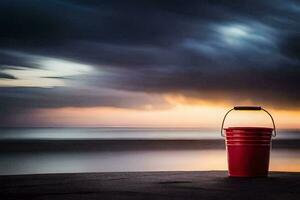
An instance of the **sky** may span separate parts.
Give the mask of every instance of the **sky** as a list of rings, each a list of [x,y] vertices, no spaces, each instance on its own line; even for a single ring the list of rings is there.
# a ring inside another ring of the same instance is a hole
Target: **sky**
[[[170,1],[140,0],[54,0],[50,1],[38,0],[0,0],[0,126],[139,126],[194,127],[213,128],[218,127],[226,111],[235,105],[260,105],[270,110],[280,128],[300,128],[300,2],[289,0],[238,0],[234,1],[174,0]],[[264,118],[253,116],[255,124]],[[240,121],[244,118],[240,116],[233,121]]]

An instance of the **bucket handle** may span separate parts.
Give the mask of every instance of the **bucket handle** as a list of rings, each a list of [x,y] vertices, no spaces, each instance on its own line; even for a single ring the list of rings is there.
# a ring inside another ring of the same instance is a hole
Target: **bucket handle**
[[[272,135],[274,137],[276,137],[276,129],[274,120],[272,116],[268,111],[263,108],[259,106],[235,106],[235,107],[231,109],[228,111],[227,112],[224,117],[222,122],[221,131],[221,136],[224,137],[225,137],[223,131],[223,129],[225,121],[226,118],[229,113],[234,110],[237,111],[263,111],[269,115],[272,121],[273,125],[273,129],[274,131]]]

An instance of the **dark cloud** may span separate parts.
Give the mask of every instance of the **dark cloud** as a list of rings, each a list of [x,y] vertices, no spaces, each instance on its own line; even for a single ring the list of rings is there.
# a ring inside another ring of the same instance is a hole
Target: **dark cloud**
[[[13,107],[17,110],[25,108],[51,108],[74,107],[95,107],[100,105],[107,107],[123,107],[141,109],[145,109],[144,105],[150,104],[154,107],[160,108],[164,108],[166,104],[163,99],[158,96],[151,96],[150,98],[145,94],[133,94],[129,92],[108,91],[98,90],[95,94],[95,90],[91,90],[87,89],[83,91],[79,92],[76,88],[67,89],[61,88],[42,88],[28,87],[26,88],[17,87],[13,88],[0,88],[1,96],[0,102],[2,111],[7,111]]]
[[[17,78],[9,74],[3,73],[0,72],[0,79],[15,79]]]
[[[287,56],[296,60],[300,61],[300,35],[299,33],[297,34],[293,34],[288,36],[282,43],[281,48],[282,54],[286,55]]]
[[[91,65],[96,72],[83,77],[71,78],[79,84],[83,83],[95,94],[94,88],[156,94],[178,93],[188,96],[215,101],[222,100],[235,103],[247,100],[274,107],[300,109],[299,92],[300,63],[299,59],[300,5],[297,1],[272,0],[262,1],[187,1],[133,1],[85,1],[76,0],[38,1],[0,1],[0,41],[2,49],[0,53],[0,76],[13,78],[13,74],[9,74],[5,70],[17,67],[35,68],[40,67],[30,60],[32,56],[55,58]],[[65,86],[61,88],[1,88],[1,102],[9,111],[14,104],[24,108],[79,106],[99,106],[138,107],[149,103],[151,98],[142,98],[138,101],[123,94],[119,96],[104,93],[95,96],[81,90]],[[69,79],[71,77],[55,76],[47,76],[46,78]]]

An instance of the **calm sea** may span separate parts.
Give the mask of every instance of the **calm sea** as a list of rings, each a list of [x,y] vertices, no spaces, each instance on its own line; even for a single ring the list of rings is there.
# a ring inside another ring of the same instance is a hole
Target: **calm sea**
[[[227,170],[225,145],[223,139],[217,131],[207,131],[196,129],[175,129],[135,128],[1,128],[0,133],[0,174],[24,174],[47,173],[90,172],[142,171],[171,171],[202,170]],[[279,131],[278,136],[273,141],[271,157],[270,169],[274,171],[294,171],[300,172],[300,132],[294,131]]]

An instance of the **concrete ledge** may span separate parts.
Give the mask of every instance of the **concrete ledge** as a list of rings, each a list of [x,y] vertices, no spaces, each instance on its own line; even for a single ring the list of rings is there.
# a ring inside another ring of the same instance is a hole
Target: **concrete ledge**
[[[287,200],[300,199],[300,173],[292,173],[276,172],[270,173],[269,178],[248,178],[244,179],[238,178],[228,178],[226,172],[222,171],[211,171],[207,172],[152,172],[110,173],[94,173],[60,174],[26,175],[0,176],[0,199],[62,199],[66,200],[71,199],[144,199],[149,199],[153,200],[162,199],[228,199],[232,200],[261,199],[266,200],[270,199],[275,200]]]

